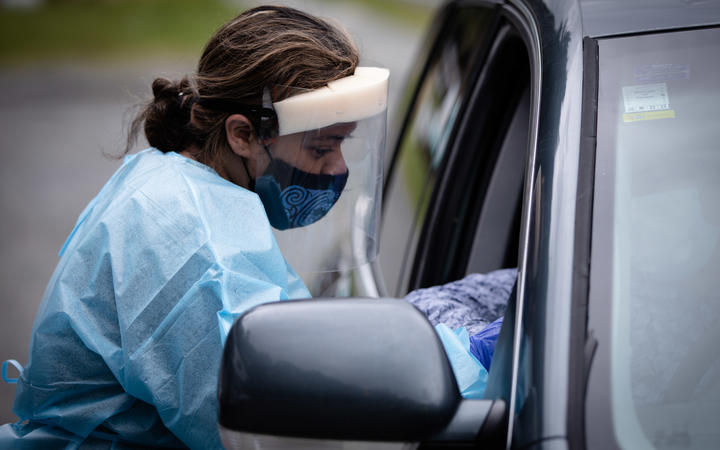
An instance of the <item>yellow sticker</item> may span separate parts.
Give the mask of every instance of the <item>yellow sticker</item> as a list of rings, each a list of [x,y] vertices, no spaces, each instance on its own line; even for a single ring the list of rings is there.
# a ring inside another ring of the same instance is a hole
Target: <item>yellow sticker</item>
[[[658,111],[651,111],[631,113],[623,113],[623,122],[634,122],[648,120],[662,119],[671,118],[675,118],[675,110],[662,110]]]

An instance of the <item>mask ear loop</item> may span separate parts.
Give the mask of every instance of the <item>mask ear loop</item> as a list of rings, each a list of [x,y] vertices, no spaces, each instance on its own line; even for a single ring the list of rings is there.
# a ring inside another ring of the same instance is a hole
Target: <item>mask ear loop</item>
[[[255,179],[251,177],[247,165],[245,158],[241,158],[242,163],[248,177],[250,190],[255,191]],[[261,141],[261,145],[262,145],[271,162],[275,160],[269,150],[268,144],[264,141]]]
[[[253,193],[255,190],[255,181],[256,180],[251,177],[246,163],[245,158],[241,157],[241,160],[247,175],[248,179],[248,186]]]

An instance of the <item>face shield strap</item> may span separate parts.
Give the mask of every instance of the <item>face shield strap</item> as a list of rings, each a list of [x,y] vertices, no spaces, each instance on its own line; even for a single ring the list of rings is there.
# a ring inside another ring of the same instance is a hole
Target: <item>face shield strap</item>
[[[278,124],[278,117],[270,103],[270,107],[254,105],[250,105],[232,100],[217,98],[202,98],[197,100],[197,104],[204,108],[234,114],[242,114],[250,121],[258,138],[265,140],[271,139],[277,136]]]
[[[246,172],[249,182],[249,186],[250,190],[255,191],[256,178],[251,177],[250,173],[247,167],[247,163],[245,158],[241,158],[242,163]],[[272,162],[274,158],[273,157],[269,150],[268,145],[266,140],[261,140],[260,142],[266,153],[270,161]]]

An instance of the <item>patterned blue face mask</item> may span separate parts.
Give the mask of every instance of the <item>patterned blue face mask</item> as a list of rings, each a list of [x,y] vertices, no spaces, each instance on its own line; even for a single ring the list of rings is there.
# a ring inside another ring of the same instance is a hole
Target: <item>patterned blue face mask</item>
[[[259,196],[264,206],[271,225],[278,230],[282,230],[310,225],[325,216],[338,200],[345,186],[349,175],[349,171],[338,175],[328,175],[314,174],[302,171],[277,158],[273,158],[262,176],[255,181],[254,190]]]

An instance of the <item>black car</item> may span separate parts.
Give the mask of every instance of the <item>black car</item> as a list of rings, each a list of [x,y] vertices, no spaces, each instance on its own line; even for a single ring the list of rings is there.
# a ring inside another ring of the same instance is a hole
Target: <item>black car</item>
[[[720,2],[686,0],[526,0],[484,1],[456,0],[439,9],[408,91],[408,104],[387,169],[379,262],[354,273],[352,283],[358,296],[401,297],[410,290],[450,282],[471,273],[518,266],[518,277],[496,348],[484,400],[461,399],[446,357],[431,326],[420,313],[402,300],[332,299],[261,305],[238,321],[228,339],[219,387],[220,423],[226,445],[272,447],[414,448],[667,448],[720,449],[720,132]]]

